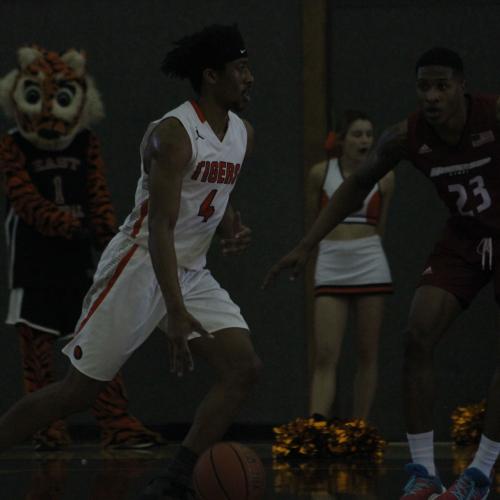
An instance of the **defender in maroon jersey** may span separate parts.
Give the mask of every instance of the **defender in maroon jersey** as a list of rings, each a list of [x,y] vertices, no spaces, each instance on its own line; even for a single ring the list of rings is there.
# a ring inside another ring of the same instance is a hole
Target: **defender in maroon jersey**
[[[498,97],[466,94],[462,59],[454,51],[436,47],[423,54],[416,63],[416,83],[421,109],[408,118],[385,131],[373,152],[362,166],[340,186],[310,230],[294,249],[270,269],[263,286],[269,285],[284,268],[292,268],[293,278],[301,272],[312,250],[320,240],[349,214],[358,208],[375,183],[403,160],[408,160],[433,182],[439,195],[450,211],[443,238],[436,246],[425,267],[411,307],[403,376],[406,422],[412,462],[407,467],[410,477],[400,500],[421,500],[435,498],[454,500],[465,498],[476,500],[488,497],[491,470],[500,451],[500,363],[496,368],[489,391],[484,430],[478,450],[471,464],[446,493],[435,469],[433,446],[433,355],[435,348],[451,324],[487,282],[493,279],[496,299],[500,303],[500,185],[500,101]]]

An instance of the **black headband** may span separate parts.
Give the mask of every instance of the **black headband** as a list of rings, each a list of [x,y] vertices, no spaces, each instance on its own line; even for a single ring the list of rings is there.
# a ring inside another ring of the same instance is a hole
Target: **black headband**
[[[222,46],[210,47],[206,47],[206,52],[203,58],[204,62],[203,66],[208,67],[214,66],[215,67],[221,67],[228,63],[241,58],[248,58],[248,52],[244,45],[243,40],[229,40],[230,43],[226,43]]]
[[[227,51],[222,51],[221,56],[221,62],[226,63],[242,58],[248,57],[248,53],[246,49],[243,44],[235,44],[230,47],[227,47]]]

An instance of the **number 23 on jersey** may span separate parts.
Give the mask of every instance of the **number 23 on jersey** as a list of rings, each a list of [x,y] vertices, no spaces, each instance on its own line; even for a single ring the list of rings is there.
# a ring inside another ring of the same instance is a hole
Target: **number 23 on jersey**
[[[490,195],[485,186],[483,176],[477,176],[471,179],[470,179],[466,186],[459,184],[452,184],[448,186],[448,191],[451,193],[457,193],[458,197],[456,203],[458,212],[463,216],[473,216],[477,213],[482,212],[490,207],[492,203]],[[466,210],[465,207],[470,198],[469,193],[470,188],[472,188],[472,195],[476,203],[476,207],[472,210]]]

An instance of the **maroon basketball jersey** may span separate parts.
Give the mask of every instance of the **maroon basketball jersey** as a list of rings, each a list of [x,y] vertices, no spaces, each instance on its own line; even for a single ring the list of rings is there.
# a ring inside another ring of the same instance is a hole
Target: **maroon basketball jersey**
[[[441,140],[425,119],[421,111],[410,115],[408,119],[408,143],[411,162],[434,183],[440,197],[451,212],[451,225],[463,233],[474,237],[491,236],[500,236],[500,130],[496,116],[496,96],[467,96],[469,103],[469,112],[460,142],[455,146],[448,145]]]

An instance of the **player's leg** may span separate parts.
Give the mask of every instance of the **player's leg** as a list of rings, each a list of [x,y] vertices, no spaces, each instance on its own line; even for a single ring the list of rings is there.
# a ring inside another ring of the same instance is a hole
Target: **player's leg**
[[[487,402],[486,411],[483,428],[485,434],[491,441],[500,442],[500,343],[499,341],[496,347],[497,351],[497,363],[490,384],[487,396]]]
[[[407,465],[407,471],[410,477],[401,500],[427,499],[443,492],[444,488],[437,475],[434,461],[433,428],[434,386],[434,371],[433,360],[435,348],[454,320],[462,312],[462,306],[453,294],[437,287],[425,285],[418,288],[414,296],[410,312],[403,370],[403,398],[406,424],[412,463]]]
[[[259,374],[261,363],[253,348],[248,331],[242,328],[228,328],[213,333],[215,339],[197,338],[190,341],[190,348],[193,355],[206,361],[214,372],[214,381],[211,388],[198,407],[191,427],[181,446],[174,456],[164,476],[152,480],[140,498],[142,500],[159,500],[164,498],[189,499],[194,498],[190,488],[192,471],[200,454],[216,442],[221,439],[239,412],[240,408],[254,386]]]
[[[316,413],[330,418],[331,409],[336,395],[336,385],[337,367],[348,317],[350,299],[346,296],[336,295],[324,295],[316,297],[314,307],[314,352],[312,368],[310,404],[309,410],[311,415]]]
[[[406,494],[401,499],[427,498],[424,494],[429,492],[433,494],[438,493],[442,486],[435,470],[433,451],[433,426],[434,386],[433,359],[434,349],[453,321],[491,279],[491,275],[484,267],[484,252],[480,251],[480,240],[466,239],[450,226],[446,227],[444,239],[439,242],[428,260],[412,305],[409,323],[409,332],[404,361],[404,394],[405,416],[411,455],[413,463],[406,466],[411,477],[405,489]],[[412,491],[418,489],[418,494]]]
[[[236,328],[232,328],[214,332],[214,339],[198,338],[189,342],[192,354],[205,360],[213,370],[215,380],[210,390],[198,407],[191,427],[183,443],[188,448],[199,454],[222,437],[239,412],[240,408],[254,386],[256,382],[260,371],[261,363],[253,347],[248,331]]]
[[[224,434],[237,415],[243,403],[255,384],[260,370],[261,363],[254,350],[248,330],[248,326],[242,316],[239,308],[211,275],[208,270],[182,272],[181,278],[184,300],[187,310],[215,337],[211,340],[193,333],[190,337],[189,346],[194,357],[204,359],[212,369],[214,374],[213,385],[198,407],[191,427],[181,446],[170,463],[164,477],[154,479],[147,487],[140,500],[161,500],[165,498],[194,499],[190,492],[191,474],[199,454],[222,438]],[[160,324],[161,329],[167,328],[168,316]]]
[[[452,323],[462,311],[462,306],[454,295],[440,288],[431,286],[422,286],[416,290],[412,303],[409,318],[407,338],[405,351],[403,377],[405,417],[408,432],[412,434],[427,432],[433,430],[434,380],[434,368],[433,364],[434,350]]]
[[[0,449],[4,449],[10,446],[21,443],[32,435],[38,430],[46,427],[55,420],[62,419],[74,413],[85,410],[91,406],[102,387],[102,382],[88,377],[71,366],[64,380],[49,385],[35,392],[26,395],[0,417]]]
[[[385,296],[380,294],[373,294],[369,295],[360,295],[355,297],[356,327],[356,345],[357,361],[356,374],[354,380],[353,417],[367,420],[371,409],[376,390],[378,373],[378,349],[379,339],[382,322]]]
[[[498,361],[488,390],[486,411],[480,443],[472,461],[453,484],[451,485],[446,493],[439,497],[445,500],[455,500],[458,498],[487,499],[490,490],[492,471],[500,453],[500,363]],[[497,360],[500,360],[500,352],[497,351]]]
[[[500,341],[496,345],[497,353],[497,362],[489,388],[487,398],[487,405],[483,429],[484,431],[484,435],[492,441],[496,442],[500,442],[500,356]],[[500,306],[500,266],[496,265],[495,271],[494,282],[496,301]],[[499,310],[497,325],[500,325],[500,312]],[[495,256],[496,263],[497,265],[497,256]]]
[[[487,396],[487,401],[486,412],[483,427],[483,431],[478,448],[471,463],[460,476],[455,483],[451,485],[447,493],[449,499],[457,498],[455,494],[464,490],[468,494],[475,494],[474,498],[484,498],[488,495],[491,483],[491,473],[500,453],[500,342],[497,345],[497,362],[490,385]],[[497,270],[494,277],[495,291],[497,303],[500,303],[500,276]]]

